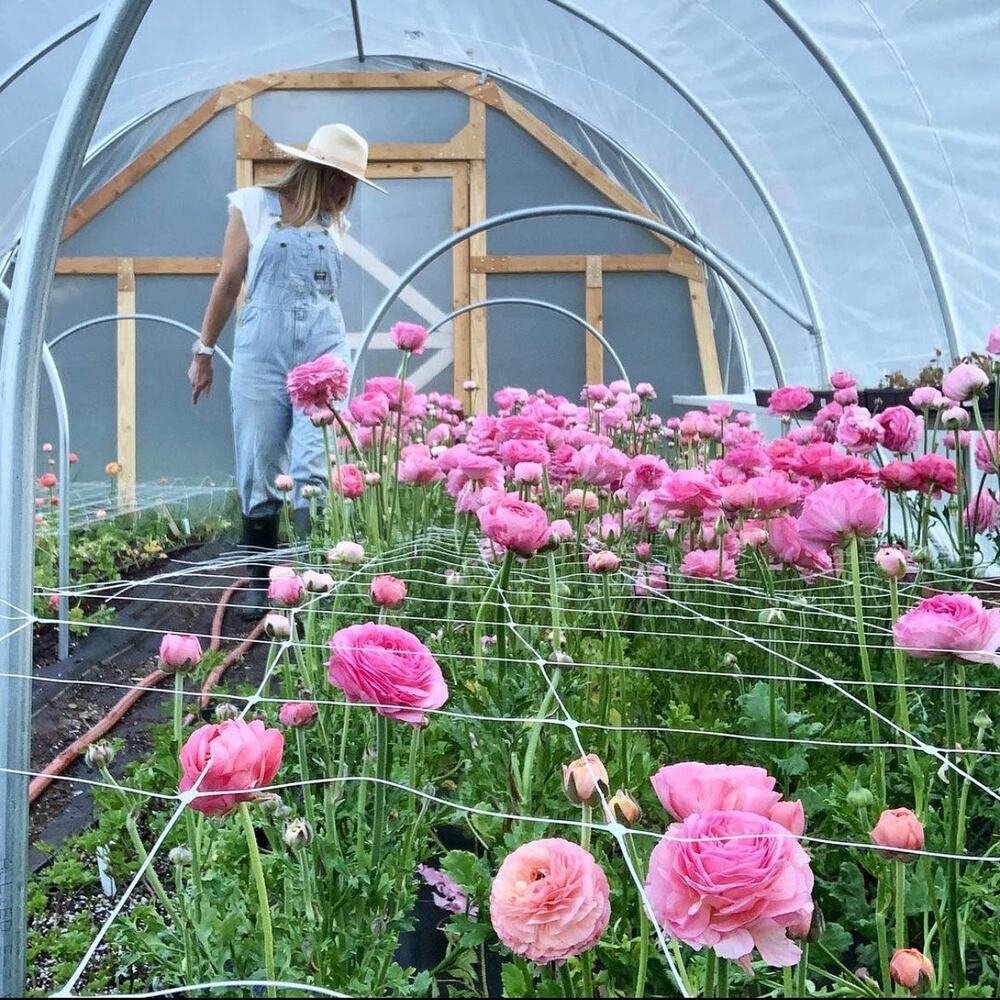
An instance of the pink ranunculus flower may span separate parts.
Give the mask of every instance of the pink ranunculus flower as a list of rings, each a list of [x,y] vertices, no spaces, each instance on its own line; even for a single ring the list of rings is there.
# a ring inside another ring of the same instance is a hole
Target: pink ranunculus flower
[[[365,487],[363,472],[355,465],[348,462],[332,467],[330,476],[331,484],[335,492],[343,496],[347,499],[357,499],[363,494]]]
[[[857,388],[853,386],[837,390],[833,393],[834,402],[842,407],[849,407],[858,403],[859,397]]]
[[[330,353],[293,368],[287,375],[287,388],[292,405],[309,416],[329,411],[333,402],[346,399],[350,381],[350,372],[347,364],[341,359]]]
[[[807,409],[814,401],[813,393],[803,386],[786,386],[774,390],[771,394],[768,401],[768,409],[771,414],[781,416],[789,416]]]
[[[660,488],[654,491],[651,496],[651,511],[660,512],[660,518],[667,512],[672,512],[679,516],[700,518],[706,513],[720,508],[722,501],[721,486],[717,478],[698,469],[680,469],[665,478]]]
[[[646,888],[656,920],[673,936],[694,948],[711,947],[719,957],[735,960],[747,970],[755,947],[767,965],[783,967],[796,964],[802,950],[788,938],[787,928],[807,925],[812,915],[813,874],[808,856],[790,831],[766,817],[751,812],[728,810],[693,813],[680,823],[672,823],[651,854]]]
[[[730,556],[723,553],[722,558],[717,550],[708,550],[696,549],[687,553],[683,558],[679,566],[679,571],[682,575],[702,579],[713,579],[725,582],[735,580],[737,575],[736,561]]]
[[[909,396],[909,403],[916,408],[921,409],[928,409],[937,407],[942,394],[936,387],[930,386],[917,386]]]
[[[923,432],[923,420],[907,406],[896,406],[888,408],[876,415],[875,419],[884,430],[882,445],[888,450],[897,454],[913,452]]]
[[[314,702],[285,702],[279,711],[279,720],[281,724],[291,728],[306,728],[314,723],[318,715],[318,708]]]
[[[917,860],[917,855],[909,852],[923,851],[925,840],[924,829],[916,814],[906,807],[887,809],[881,813],[875,827],[868,833],[872,842],[883,849],[883,853],[889,858],[907,863],[911,863]]]
[[[620,559],[612,550],[601,550],[599,551],[590,553],[587,560],[588,569],[593,573],[598,574],[613,573],[617,571],[620,565]]]
[[[861,454],[870,453],[882,443],[884,432],[882,425],[873,417],[868,409],[854,405],[847,405],[837,425],[836,436],[837,441],[850,451]]]
[[[575,534],[574,528],[567,519],[555,519],[550,524],[550,541],[558,543],[564,542],[573,538]]]
[[[332,591],[335,587],[335,582],[333,578],[330,574],[308,569],[301,574],[301,577],[305,590],[311,593],[327,593]]]
[[[359,426],[369,428],[381,425],[388,418],[389,410],[389,404],[387,396],[381,392],[369,391],[355,396],[350,402],[348,407],[350,415]]]
[[[921,492],[925,492],[937,496],[941,491],[953,494],[957,491],[957,470],[955,462],[935,453],[927,453],[918,457],[912,464],[912,470],[918,478],[918,488]]]
[[[285,739],[279,730],[266,728],[260,720],[249,722],[236,718],[217,724],[202,725],[190,735],[180,752],[181,778],[178,790],[183,793],[192,789],[202,772],[206,772],[197,789],[198,793],[209,792],[218,794],[200,795],[190,801],[190,807],[207,815],[220,816],[229,813],[241,802],[252,799],[254,792],[267,786],[273,779],[281,764]]]
[[[428,338],[428,330],[421,325],[407,322],[397,322],[391,327],[390,334],[393,341],[398,349],[405,351],[420,355]]]
[[[877,489],[858,480],[845,480],[820,486],[805,499],[802,513],[798,520],[799,535],[807,544],[824,549],[845,544],[853,537],[867,537],[873,535],[882,527],[887,508],[885,499]]]
[[[900,579],[909,571],[910,553],[905,549],[894,546],[882,546],[876,552],[874,558],[875,563],[880,573],[888,578]]]
[[[544,468],[541,464],[533,462],[519,462],[514,466],[513,473],[513,481],[521,485],[538,485],[543,479]]]
[[[985,349],[988,354],[995,355],[1000,355],[1000,323],[991,329],[988,335]]]
[[[448,689],[439,666],[430,651],[411,633],[404,629],[384,624],[367,623],[345,627],[337,631],[330,640],[331,656],[328,662],[328,676],[331,684],[343,691],[348,701],[370,705],[378,714],[419,727],[427,723],[425,711],[440,708],[448,699]]]
[[[709,764],[693,761],[667,765],[659,769],[650,779],[655,793],[668,813],[676,820],[683,820],[695,813],[723,810],[736,810],[768,816],[781,799],[781,794],[775,790],[776,779],[763,768],[743,765]]]
[[[918,659],[942,659],[949,655],[973,662],[994,663],[1000,662],[997,650],[1000,645],[1000,609],[986,609],[980,599],[968,594],[956,593],[942,593],[923,600],[900,617],[893,626],[894,644]]]
[[[428,448],[424,445],[414,444],[402,448],[401,459],[397,465],[397,474],[400,482],[408,485],[425,486],[441,480],[444,476],[439,464],[431,455]]]
[[[550,537],[550,526],[545,510],[535,503],[520,500],[510,494],[504,494],[480,507],[476,513],[481,529],[491,541],[524,557],[529,557],[548,544]]]
[[[628,471],[630,463],[628,458],[623,452],[599,443],[584,445],[577,453],[574,459],[575,474],[589,485],[599,487],[613,487],[620,483]]]
[[[856,386],[856,379],[852,374],[844,370],[839,370],[832,373],[829,380],[832,387],[837,390],[851,388]]]
[[[1000,505],[990,493],[984,492],[972,499],[966,507],[963,515],[964,523],[975,532],[979,533],[987,531],[997,527],[1000,510]]]
[[[159,662],[164,672],[171,673],[188,670],[200,662],[203,652],[199,638],[193,634],[182,634],[168,633],[163,636],[159,649]]]
[[[942,393],[947,397],[958,402],[963,402],[978,396],[988,387],[990,380],[988,375],[977,365],[966,363],[959,363],[946,374],[942,382]]]
[[[882,486],[890,492],[904,492],[919,489],[921,482],[921,477],[919,471],[915,470],[913,464],[901,461],[894,461],[888,463],[878,470],[878,479]]]
[[[775,804],[770,811],[768,818],[782,826],[790,832],[797,836],[801,836],[805,830],[806,822],[802,800],[784,800]]]
[[[53,489],[57,483],[57,478],[55,474],[51,472],[47,472],[40,476],[38,482],[40,487],[44,489]]]
[[[524,844],[507,856],[494,879],[490,899],[490,919],[500,940],[517,955],[536,963],[561,961],[580,954],[593,946],[607,927],[610,916],[610,892],[606,876],[591,854],[575,843],[559,838],[547,838]]]
[[[403,605],[407,595],[407,588],[405,582],[397,577],[386,574],[374,576],[370,586],[370,596],[373,603],[378,606],[394,609]]]
[[[270,581],[267,594],[269,600],[280,607],[294,607],[301,603],[305,590],[302,579],[294,573],[290,576],[283,576],[273,577]]]
[[[997,473],[1000,469],[1000,431],[987,430],[985,435],[977,435],[974,451],[976,467],[986,473]]]

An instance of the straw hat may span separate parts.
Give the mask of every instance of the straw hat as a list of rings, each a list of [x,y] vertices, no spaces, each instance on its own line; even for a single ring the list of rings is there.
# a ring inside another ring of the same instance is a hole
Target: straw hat
[[[304,150],[281,143],[274,143],[277,148],[294,157],[337,169],[384,193],[385,189],[365,178],[368,160],[368,142],[350,126],[340,123],[322,125],[315,131]]]

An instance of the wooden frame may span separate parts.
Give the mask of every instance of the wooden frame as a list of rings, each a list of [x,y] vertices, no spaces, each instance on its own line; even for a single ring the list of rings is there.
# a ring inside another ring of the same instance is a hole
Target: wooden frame
[[[135,505],[135,495],[137,450],[136,445],[136,323],[134,319],[117,319],[116,332],[117,440],[117,460],[121,468],[117,478],[118,499],[120,507],[128,509]],[[133,315],[136,311],[135,274],[132,258],[122,258],[118,260],[117,275],[116,312],[123,315]]]
[[[469,101],[468,121],[447,142],[373,144],[370,149],[369,175],[375,178],[439,177],[452,179],[451,225],[454,232],[487,217],[486,168],[486,107],[501,112],[618,208],[654,219],[652,212],[493,81],[470,71],[286,72],[263,75],[221,87],[133,161],[69,211],[63,238],[77,232],[217,115],[232,107],[234,119],[237,187],[249,186],[282,169],[287,157],[253,119],[253,97],[267,90],[348,90],[447,89],[465,95]],[[487,298],[487,276],[494,273],[580,273],[584,284],[587,319],[603,330],[603,274],[617,272],[661,272],[682,276],[688,283],[693,325],[706,394],[722,392],[722,379],[708,303],[703,265],[694,254],[667,238],[654,234],[666,248],[663,254],[572,254],[489,256],[485,231],[452,250],[454,308]],[[131,295],[134,312],[135,275],[176,274],[212,275],[219,271],[218,257],[67,257],[57,261],[56,274],[117,274],[120,297]],[[488,379],[487,311],[477,309],[454,320],[454,390],[476,413],[486,408]],[[593,382],[603,379],[603,351],[593,338],[587,338],[587,380]],[[123,460],[130,426],[134,444],[134,372],[131,416],[119,414],[119,453],[125,474],[135,463]],[[128,330],[119,330],[119,395],[123,396],[122,366],[128,363]],[[120,286],[131,276],[131,291]],[[463,387],[468,382],[476,387],[467,393]]]

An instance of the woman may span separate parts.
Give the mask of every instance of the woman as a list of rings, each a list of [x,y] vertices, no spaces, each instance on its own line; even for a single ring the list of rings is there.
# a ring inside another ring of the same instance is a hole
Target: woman
[[[327,481],[322,434],[301,412],[292,411],[285,380],[291,368],[330,352],[349,360],[344,322],[338,299],[342,273],[342,237],[347,227],[345,216],[358,181],[383,190],[366,179],[368,147],[366,141],[346,124],[330,124],[317,129],[305,150],[275,144],[294,159],[289,169],[273,183],[236,190],[228,195],[230,207],[219,275],[212,290],[189,372],[194,404],[212,388],[212,358],[217,340],[230,315],[245,280],[246,297],[235,334],[231,387],[237,482],[243,515],[241,545],[266,550],[277,546],[279,518],[285,498],[275,485],[276,477],[287,472],[293,481],[293,524],[299,539],[309,533],[309,503],[302,487],[321,489]],[[262,614],[269,564],[257,562],[250,567],[253,581],[243,615],[249,620]]]

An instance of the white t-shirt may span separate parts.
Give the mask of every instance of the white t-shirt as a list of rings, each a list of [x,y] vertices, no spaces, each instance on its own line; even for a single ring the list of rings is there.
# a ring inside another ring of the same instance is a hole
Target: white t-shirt
[[[241,212],[250,243],[247,276],[251,276],[254,272],[259,255],[275,219],[268,207],[268,196],[264,188],[256,186],[237,189],[227,195],[228,203]],[[339,248],[343,253],[343,238],[350,226],[349,221],[341,216],[339,221],[335,219],[329,227],[324,227]]]

